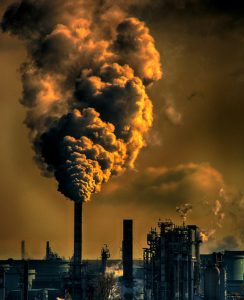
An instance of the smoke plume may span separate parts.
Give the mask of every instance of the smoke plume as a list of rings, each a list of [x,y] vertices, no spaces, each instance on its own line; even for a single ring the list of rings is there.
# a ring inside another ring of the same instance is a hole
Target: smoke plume
[[[3,31],[16,35],[26,43],[28,61],[21,66],[23,89],[22,104],[27,108],[26,125],[30,130],[30,135],[35,155],[35,159],[45,175],[54,176],[58,183],[58,190],[73,201],[86,201],[90,199],[91,194],[100,191],[101,185],[109,180],[110,176],[121,174],[127,168],[132,168],[140,150],[145,144],[145,137],[153,121],[152,104],[146,92],[147,86],[160,79],[162,74],[159,54],[155,48],[154,41],[145,24],[136,18],[128,17],[122,6],[122,1],[117,1],[115,5],[109,1],[85,1],[75,0],[71,1],[55,0],[50,1],[23,0],[10,5],[4,14],[1,26]],[[127,0],[123,7],[131,3]]]
[[[183,222],[184,225],[185,223],[186,222],[188,213],[190,213],[192,210],[192,205],[188,203],[184,203],[186,204],[183,204],[179,206],[176,207],[176,213],[177,211],[180,216]]]

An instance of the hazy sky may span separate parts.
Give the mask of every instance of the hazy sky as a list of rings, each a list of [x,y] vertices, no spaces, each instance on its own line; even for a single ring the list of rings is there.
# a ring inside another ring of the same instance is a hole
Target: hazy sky
[[[156,226],[158,219],[172,218],[175,222],[181,222],[175,210],[176,206],[186,203],[193,204],[193,211],[189,214],[188,223],[195,223],[211,233],[216,231],[203,246],[204,250],[222,249],[228,245],[228,250],[244,248],[244,238],[242,230],[244,223],[244,200],[243,196],[244,166],[244,104],[243,100],[244,92],[244,11],[240,1],[167,0],[163,1],[149,1],[143,6],[135,7],[132,13],[147,23],[154,38],[161,57],[164,78],[147,90],[154,104],[154,125],[147,139],[149,144],[142,150],[136,163],[136,169],[116,178],[112,178],[103,188],[101,193],[95,195],[90,202],[84,205],[84,257],[98,257],[103,244],[108,244],[113,257],[120,257],[122,231],[122,219],[127,218],[134,218],[135,257],[142,257],[142,249],[146,244],[146,235],[150,228]],[[70,258],[72,252],[73,228],[73,203],[57,192],[55,180],[42,177],[34,161],[27,130],[24,124],[25,110],[18,101],[22,90],[20,76],[17,70],[27,57],[23,43],[5,34],[0,34],[0,118],[1,134],[0,145],[1,149],[0,164],[0,258],[20,257],[20,240],[25,239],[27,243],[27,251],[30,257],[44,257],[45,241],[49,239],[55,251]],[[2,0],[0,6],[0,15],[10,1]]]

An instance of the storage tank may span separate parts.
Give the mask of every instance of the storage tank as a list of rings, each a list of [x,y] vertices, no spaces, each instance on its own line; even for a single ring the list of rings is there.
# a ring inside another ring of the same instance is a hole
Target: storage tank
[[[225,251],[224,256],[224,263],[226,268],[227,274],[227,280],[230,281],[239,280],[243,280],[244,272],[244,251]]]

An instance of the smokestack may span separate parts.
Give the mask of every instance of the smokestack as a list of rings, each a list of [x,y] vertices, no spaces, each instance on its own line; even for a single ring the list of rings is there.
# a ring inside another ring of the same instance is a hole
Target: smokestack
[[[84,299],[83,295],[82,282],[81,262],[82,258],[82,202],[75,202],[74,205],[74,251],[73,262],[72,287],[73,290],[72,295],[72,299],[75,300],[80,300]]]
[[[81,264],[82,254],[82,202],[75,202],[74,207],[74,263],[75,265],[79,265]]]
[[[23,283],[22,292],[23,294],[22,299],[24,300],[28,300],[28,287],[29,277],[28,279],[29,271],[29,266],[28,261],[24,260],[23,273]]]
[[[133,299],[133,220],[123,220],[123,240],[122,244],[123,258],[123,273],[124,293],[124,299],[129,300]]]
[[[25,244],[25,240],[22,240],[21,243],[21,259],[24,260],[26,259],[26,251]]]
[[[48,240],[46,243],[46,260],[49,260],[50,258],[50,253],[51,251],[50,247],[50,243]]]

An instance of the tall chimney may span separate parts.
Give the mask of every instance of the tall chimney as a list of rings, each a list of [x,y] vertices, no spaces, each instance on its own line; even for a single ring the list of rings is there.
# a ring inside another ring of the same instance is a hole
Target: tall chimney
[[[74,263],[78,265],[79,264],[81,263],[82,255],[82,202],[75,202],[74,207]]]
[[[21,243],[21,259],[24,260],[26,259],[26,253],[25,244],[25,240],[22,240]]]
[[[51,252],[50,243],[49,241],[46,241],[46,260],[49,260],[51,255],[50,256]]]
[[[123,240],[122,244],[123,260],[123,276],[124,290],[123,295],[124,293],[124,299],[129,300],[133,299],[133,220],[123,220]]]
[[[22,298],[24,300],[28,300],[28,292],[29,286],[28,288],[29,276],[29,264],[27,260],[24,260],[23,271],[23,278],[22,295],[23,295]]]
[[[82,202],[75,202],[74,205],[74,246],[73,267],[72,283],[73,287],[72,298],[74,300],[81,300],[83,299],[82,278],[81,270],[82,250]]]

